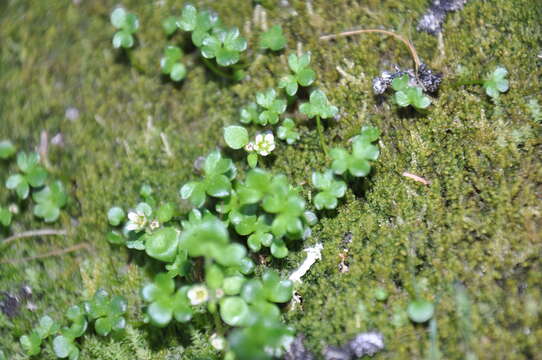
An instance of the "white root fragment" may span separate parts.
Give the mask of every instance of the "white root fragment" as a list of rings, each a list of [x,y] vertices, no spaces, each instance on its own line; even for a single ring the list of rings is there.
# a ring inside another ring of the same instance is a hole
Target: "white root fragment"
[[[307,273],[310,268],[317,260],[321,260],[321,253],[323,246],[320,242],[314,246],[303,250],[308,254],[306,258],[300,266],[290,275],[289,279],[293,282],[301,282],[301,278]]]

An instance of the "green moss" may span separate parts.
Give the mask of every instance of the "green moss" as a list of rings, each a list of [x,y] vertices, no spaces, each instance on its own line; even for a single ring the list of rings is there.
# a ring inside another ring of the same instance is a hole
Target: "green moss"
[[[307,336],[309,346],[318,351],[325,344],[341,344],[359,331],[376,328],[385,334],[386,350],[380,358],[424,358],[430,343],[426,327],[399,321],[413,293],[414,280],[422,284],[422,297],[439,301],[436,310],[440,347],[445,359],[462,359],[469,349],[483,359],[489,354],[508,354],[522,360],[536,357],[542,333],[540,185],[542,181],[540,130],[525,110],[526,101],[542,92],[540,60],[535,60],[542,44],[541,11],[534,0],[469,2],[463,11],[450,15],[445,26],[441,51],[436,38],[413,30],[427,1],[295,1],[289,7],[268,6],[268,24],[281,23],[292,51],[300,41],[304,50],[312,51],[318,83],[341,113],[339,122],[327,121],[329,146],[344,144],[362,125],[376,125],[382,130],[381,156],[370,179],[355,184],[335,212],[326,213],[307,243],[324,242],[323,260],[311,269],[298,291],[304,300],[301,308],[285,313],[288,321]],[[68,305],[92,294],[101,285],[126,296],[130,301],[129,319],[141,319],[138,291],[148,276],[137,258],[105,242],[109,206],[134,206],[141,183],[148,181],[163,198],[178,201],[178,187],[192,176],[193,160],[221,144],[222,126],[237,121],[239,107],[252,100],[255,92],[277,85],[279,77],[288,72],[285,55],[274,54],[258,57],[248,69],[249,77],[237,85],[215,78],[201,63],[188,59],[189,74],[180,86],[161,79],[158,62],[166,42],[160,24],[172,9],[179,11],[182,4],[127,1],[123,5],[140,16],[142,25],[135,55],[148,72],[140,73],[111,47],[112,30],[107,17],[116,2],[1,2],[0,53],[0,138],[10,138],[26,151],[36,147],[43,129],[51,136],[62,132],[65,145],[48,150],[53,174],[64,179],[73,198],[58,224],[69,229],[69,236],[19,240],[0,254],[0,261],[36,255],[86,241],[92,246],[87,251],[15,265],[0,264],[0,292],[16,292],[23,283],[33,287],[33,312],[23,304],[18,315],[12,318],[0,313],[0,346],[11,360],[24,358],[17,340],[45,313],[60,319]],[[408,67],[412,62],[403,44],[374,33],[323,43],[317,36],[361,26],[365,28],[393,29],[411,38],[421,58],[444,73],[445,81],[427,116],[401,111],[387,101],[381,104],[372,95],[371,78],[396,63]],[[122,342],[91,336],[82,341],[82,359],[132,358],[163,359],[176,353],[185,358],[216,357],[206,343],[210,319],[199,317],[192,327],[170,326],[159,336],[136,323]],[[264,164],[286,173],[309,194],[308,175],[312,170],[322,171],[329,163],[321,152],[314,122],[301,123],[302,140],[294,146],[282,147]],[[510,71],[510,90],[494,105],[479,87],[454,88],[451,83],[461,65],[477,78],[501,64]],[[250,1],[197,1],[214,8],[228,24],[243,27],[254,15]],[[466,340],[454,299],[453,281],[464,282],[472,303],[472,338]],[[44,227],[25,208],[13,223],[12,232]],[[272,265],[292,270],[305,255],[301,251]],[[427,187],[400,175],[407,170],[433,182]],[[372,290],[381,285],[391,294],[386,302],[375,301]],[[251,49],[255,49],[260,27],[252,24],[247,35]],[[80,117],[72,121],[65,118],[65,109],[71,106],[78,108]],[[341,274],[339,267],[346,246],[349,271]],[[3,205],[15,199],[2,186],[0,198]],[[167,135],[173,156],[165,152],[160,133]],[[189,41],[179,33],[170,40],[188,47]],[[343,238],[351,231],[353,241],[345,245]],[[2,175],[12,166],[1,163]],[[352,76],[341,76],[337,66]]]

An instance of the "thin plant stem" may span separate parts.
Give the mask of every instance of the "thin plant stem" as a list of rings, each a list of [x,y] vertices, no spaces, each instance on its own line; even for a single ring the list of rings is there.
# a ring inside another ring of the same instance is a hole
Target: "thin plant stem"
[[[29,261],[40,259],[56,256],[60,256],[69,253],[81,250],[90,247],[90,244],[84,242],[65,248],[61,249],[57,249],[50,252],[34,256],[22,258],[21,259],[11,260],[0,262],[0,264],[14,264],[23,263]]]
[[[362,29],[358,30],[348,31],[340,33],[321,36],[319,39],[322,40],[328,40],[340,37],[350,36],[365,33],[378,33],[383,34],[394,37],[405,44],[408,48],[410,52],[415,64],[416,72],[417,72],[420,66],[420,61],[416,51],[414,47],[411,42],[402,36],[390,31],[383,30],[377,29]]]
[[[3,240],[0,245],[6,245],[18,239],[39,236],[51,236],[49,235],[66,236],[68,231],[64,229],[41,229],[39,230],[35,230],[27,231],[15,234]]]
[[[210,70],[216,75],[225,78],[229,80],[235,80],[234,76],[229,74],[228,74],[220,69],[208,59],[202,56],[203,62],[207,67]]]
[[[317,125],[317,129],[319,134],[320,144],[326,156],[328,155],[328,151],[327,146],[325,142],[323,131],[323,127],[321,121],[320,116],[318,116],[316,117]]]

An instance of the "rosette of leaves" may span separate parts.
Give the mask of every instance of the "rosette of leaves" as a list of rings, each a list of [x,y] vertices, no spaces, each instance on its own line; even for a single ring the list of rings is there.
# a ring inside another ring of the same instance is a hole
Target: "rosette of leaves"
[[[219,25],[219,20],[218,15],[212,12],[204,10],[205,11],[199,11],[192,5],[189,4],[184,6],[180,17],[176,23],[178,27],[184,31],[192,32],[191,36],[193,44],[199,48],[202,46],[204,38],[210,34],[210,32],[214,27]]]
[[[16,148],[14,144],[9,140],[1,140],[0,143],[0,159],[7,159],[11,157],[15,154],[16,150]]]
[[[288,183],[286,176],[282,175],[276,175],[271,182],[269,192],[262,200],[261,206],[267,212],[275,215],[271,225],[271,229],[276,238],[280,238],[286,235],[291,238],[301,238],[304,229],[302,219],[305,208],[305,202],[302,197],[298,195],[298,189],[291,187]],[[287,250],[285,246],[281,251]],[[278,246],[282,244],[275,244]]]
[[[256,94],[256,101],[258,105],[265,109],[265,110],[260,113],[258,117],[258,124],[263,125],[272,124],[272,125],[276,124],[279,120],[279,116],[286,110],[287,104],[286,100],[282,99],[277,99],[277,92],[273,89],[269,89],[265,92]]]
[[[233,28],[228,30],[216,27],[213,30],[211,35],[205,36],[202,42],[201,52],[204,57],[208,59],[212,59],[215,58],[218,65],[225,67],[235,64],[239,61],[241,52],[245,51],[247,47],[247,41],[241,36],[238,28]]]
[[[135,14],[129,13],[123,8],[118,7],[111,14],[110,20],[113,26],[118,30],[115,34],[112,41],[114,48],[129,48],[133,47],[135,41],[133,34],[138,30],[139,26],[139,19]]]
[[[277,132],[277,136],[282,140],[286,141],[290,146],[300,139],[300,135],[296,128],[295,121],[290,118],[285,118],[282,123],[278,128]]]
[[[286,44],[286,38],[284,37],[282,27],[279,25],[274,25],[268,30],[264,32],[260,35],[259,44],[260,49],[269,49],[275,51],[280,50],[284,48]]]
[[[291,299],[293,288],[293,283],[289,280],[281,280],[277,272],[268,269],[262,276],[262,280],[252,279],[245,282],[242,287],[240,295],[223,298],[220,302],[220,313],[221,317],[225,323],[231,326],[248,326],[259,320],[259,318],[278,319],[280,315],[279,309],[272,303],[284,303]]]
[[[183,80],[185,77],[187,72],[184,64],[180,62],[183,56],[183,52],[179,47],[170,45],[165,48],[164,55],[161,59],[160,62],[161,69],[163,74],[169,75],[172,80],[177,82]]]
[[[175,284],[173,279],[166,273],[161,273],[157,275],[152,283],[146,285],[142,290],[142,296],[145,301],[150,303],[147,309],[147,313],[152,323],[157,326],[162,327],[166,326],[173,318],[180,322],[187,322],[191,320],[193,313],[187,296],[188,288],[187,286],[182,287],[175,291]]]
[[[127,303],[125,298],[117,295],[111,298],[105,290],[99,289],[91,300],[84,303],[85,310],[90,320],[94,321],[95,332],[102,336],[106,336],[113,331],[114,332],[118,332],[124,330],[126,325],[126,321],[124,315],[127,309]]]
[[[483,86],[485,90],[486,94],[495,100],[498,99],[500,93],[506,92],[509,88],[509,83],[506,78],[508,71],[503,67],[497,67],[493,72],[489,74],[487,78],[483,82]]]
[[[392,87],[395,91],[394,98],[396,102],[400,107],[404,107],[411,106],[418,110],[422,110],[427,108],[431,104],[431,100],[425,95],[420,87],[411,85],[409,84],[410,80],[409,76],[405,74],[392,80]]]
[[[338,113],[338,108],[330,104],[330,103],[325,94],[322,90],[315,90],[310,94],[309,102],[304,104],[300,105],[300,111],[305,114],[306,114],[308,118],[320,118],[325,119],[333,117]]]
[[[56,336],[53,341],[53,348],[55,355],[59,358],[68,358],[71,360],[77,360],[79,357],[79,349],[75,342],[76,339],[84,334],[87,329],[88,325],[84,310],[81,306],[75,305],[67,309],[66,316],[72,323],[70,327],[63,328],[60,335]]]
[[[380,133],[377,128],[371,126],[369,127],[363,127],[360,134],[352,139],[352,154],[343,148],[335,148],[331,150],[330,155],[333,160],[331,167],[336,174],[341,175],[347,172],[355,177],[363,177],[368,175],[371,169],[371,162],[377,160],[380,152],[377,146],[372,143],[378,140]]]
[[[30,187],[36,188],[44,185],[48,175],[47,171],[39,164],[40,159],[39,154],[35,152],[30,153],[22,152],[17,153],[17,163],[18,167],[21,172],[10,176],[6,181],[6,187],[11,190],[15,190],[15,191],[20,199],[26,199],[30,192]]]
[[[310,68],[311,52],[307,52],[298,57],[295,53],[288,56],[288,64],[293,74],[287,75],[280,79],[279,84],[279,88],[284,88],[288,95],[293,96],[297,93],[299,85],[306,87],[310,86],[314,82],[316,75],[315,71]]]
[[[10,210],[1,206],[0,207],[0,224],[5,227],[7,227],[11,224],[12,218],[12,213],[9,211]]]
[[[68,197],[63,185],[60,181],[57,180],[48,185],[38,192],[33,193],[32,197],[36,204],[33,211],[36,216],[42,218],[46,222],[53,222],[57,220],[60,214],[60,209],[66,205]]]
[[[48,316],[43,316],[40,320],[38,325],[30,334],[26,334],[21,337],[19,341],[23,349],[27,355],[32,356],[38,355],[41,351],[41,345],[44,340],[56,333],[59,329],[59,325],[55,323],[53,319]]]
[[[225,223],[221,221],[215,216],[208,212],[202,215],[195,214],[193,218],[183,223],[183,230],[179,242],[179,248],[186,251],[190,257],[204,257],[215,260],[219,264],[225,266],[240,266],[244,260],[246,253],[246,249],[240,244],[230,242],[228,229]]]
[[[321,191],[313,198],[313,203],[318,210],[327,209],[335,209],[338,202],[338,198],[342,198],[345,194],[347,186],[346,183],[336,178],[332,170],[328,170],[323,173],[314,172],[311,177],[313,185],[316,188]]]
[[[208,155],[204,162],[203,167],[204,178],[198,181],[191,181],[181,187],[180,194],[182,199],[189,199],[195,207],[203,207],[207,195],[214,197],[221,198],[227,197],[230,193],[232,187],[231,182],[235,177],[236,173],[236,169],[231,159],[223,158],[219,151],[215,150]]]

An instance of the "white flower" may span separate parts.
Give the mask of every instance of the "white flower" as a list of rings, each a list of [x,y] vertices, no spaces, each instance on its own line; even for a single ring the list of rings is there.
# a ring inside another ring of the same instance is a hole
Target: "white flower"
[[[253,146],[254,151],[255,151],[262,156],[266,156],[270,154],[275,148],[275,144],[274,137],[272,133],[267,133],[264,135],[260,134],[256,135],[255,140]]]
[[[128,214],[128,218],[129,220],[126,225],[126,230],[129,231],[140,231],[144,229],[147,223],[147,218],[145,214],[141,211],[138,210],[134,211],[130,211]]]
[[[160,224],[158,220],[154,220],[150,223],[149,227],[151,231],[154,230],[155,230],[160,227]]]
[[[201,285],[195,285],[188,290],[187,295],[189,299],[191,304],[195,306],[201,304],[205,302],[209,299],[209,294],[208,290],[205,286]]]
[[[212,347],[219,351],[221,351],[225,349],[226,345],[226,341],[224,338],[224,337],[217,335],[219,334],[214,333],[210,338],[210,343]]]

